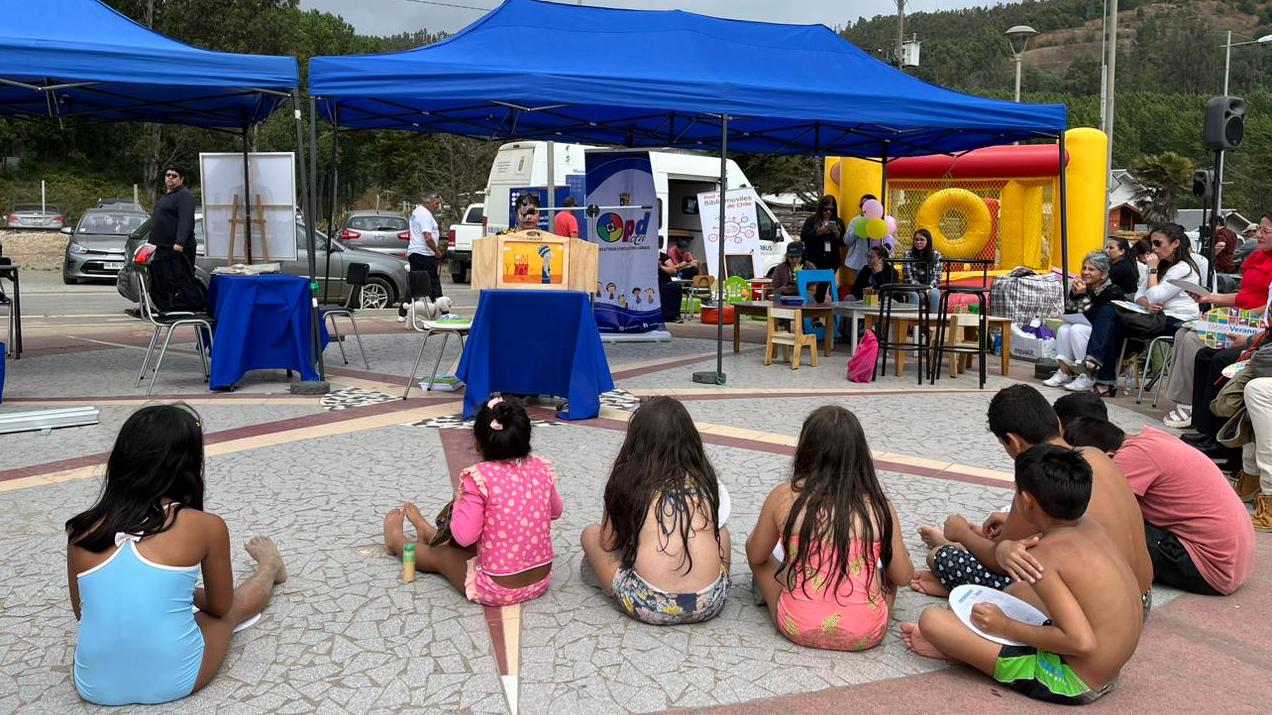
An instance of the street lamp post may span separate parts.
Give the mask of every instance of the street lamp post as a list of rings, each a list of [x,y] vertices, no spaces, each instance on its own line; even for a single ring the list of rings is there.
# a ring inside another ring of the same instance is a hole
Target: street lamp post
[[[1038,33],[1035,29],[1027,25],[1019,25],[1010,28],[1004,33],[1009,39],[1015,62],[1015,80],[1014,101],[1019,102],[1021,93],[1021,76],[1023,55],[1030,37]]]
[[[1255,40],[1235,43],[1232,42],[1232,31],[1227,31],[1225,47],[1225,60],[1222,95],[1227,96],[1229,92],[1231,49],[1235,47],[1254,45],[1266,45],[1272,42],[1272,35],[1265,35]],[[1225,164],[1225,153],[1220,151],[1216,159],[1216,166],[1214,192],[1214,204],[1217,212],[1222,210],[1222,201],[1223,179]]]

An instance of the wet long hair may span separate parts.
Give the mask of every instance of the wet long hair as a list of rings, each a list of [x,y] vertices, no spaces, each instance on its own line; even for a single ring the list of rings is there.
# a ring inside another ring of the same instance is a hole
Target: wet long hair
[[[813,569],[813,558],[816,553],[822,568],[831,567],[832,573],[827,574],[827,589],[838,597],[839,588],[846,580],[851,586],[850,573],[860,568],[864,571],[865,583],[872,584],[879,566],[869,556],[871,543],[879,541],[880,559],[885,569],[891,562],[894,525],[889,507],[876,473],[862,425],[853,413],[839,406],[828,405],[816,409],[805,419],[795,451],[791,484],[795,497],[782,531],[782,544],[788,557],[784,575],[787,591],[799,584],[807,597],[807,579],[803,576]],[[864,545],[864,564],[856,565],[848,559],[854,540]],[[885,579],[880,579],[881,587],[889,593],[893,588]]]
[[[169,530],[176,519],[169,519],[162,502],[166,499],[176,503],[171,512],[174,518],[179,510],[186,507],[202,510],[204,501],[204,460],[203,433],[197,414],[185,404],[146,406],[133,413],[120,429],[108,460],[101,493],[95,505],[67,521],[65,525],[69,543],[98,554],[113,546],[116,533],[122,532],[145,537]]]
[[[689,549],[689,540],[695,515],[704,510],[710,516],[711,528],[719,548],[719,491],[716,473],[705,453],[702,440],[688,412],[680,402],[669,397],[657,396],[649,399],[638,408],[629,422],[626,437],[612,468],[604,493],[605,514],[613,533],[623,568],[631,568],[636,560],[640,534],[646,520],[651,502],[655,502],[659,534],[659,549],[665,551],[673,535],[678,534],[683,547],[681,564],[686,574],[692,571],[693,561]]]

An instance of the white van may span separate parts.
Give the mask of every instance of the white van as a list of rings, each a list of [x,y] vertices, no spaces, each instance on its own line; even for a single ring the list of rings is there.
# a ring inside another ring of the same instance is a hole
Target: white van
[[[718,190],[720,157],[675,150],[662,150],[649,152],[661,219],[659,226],[660,249],[666,250],[669,236],[688,240],[690,249],[705,265],[705,255],[697,204],[697,193]],[[506,229],[510,224],[511,192],[516,189],[548,186],[547,141],[527,141],[503,144],[493,163],[486,190],[486,235]],[[793,240],[768,207],[761,200],[757,203],[763,271],[767,273],[784,259],[786,245]],[[553,142],[555,186],[568,187],[572,175],[577,183],[585,173],[585,157],[588,152],[641,151],[622,148],[605,148]],[[728,166],[729,189],[750,186],[750,182],[734,161],[730,160]]]

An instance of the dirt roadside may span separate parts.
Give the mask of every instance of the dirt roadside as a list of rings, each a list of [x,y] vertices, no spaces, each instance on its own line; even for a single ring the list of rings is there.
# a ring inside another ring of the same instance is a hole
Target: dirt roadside
[[[0,230],[0,254],[10,259],[22,268],[29,270],[61,270],[68,236],[55,231],[23,231],[7,230]]]

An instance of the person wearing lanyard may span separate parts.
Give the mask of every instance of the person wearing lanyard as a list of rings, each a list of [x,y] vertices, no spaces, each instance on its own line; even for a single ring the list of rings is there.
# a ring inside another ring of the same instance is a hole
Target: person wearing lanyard
[[[426,271],[431,279],[429,299],[434,302],[443,295],[438,267],[440,251],[437,243],[439,227],[434,214],[442,205],[442,197],[438,192],[425,191],[422,205],[417,205],[411,215],[409,223],[409,241],[407,255],[410,271]],[[404,323],[409,306],[409,296],[407,301],[403,302],[399,309],[398,321]]]

